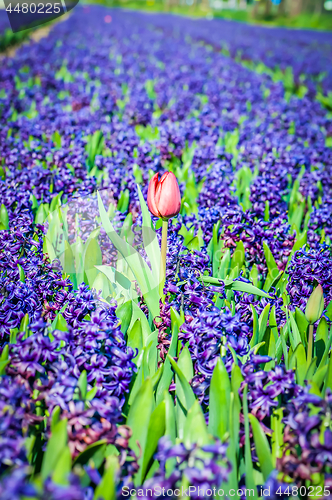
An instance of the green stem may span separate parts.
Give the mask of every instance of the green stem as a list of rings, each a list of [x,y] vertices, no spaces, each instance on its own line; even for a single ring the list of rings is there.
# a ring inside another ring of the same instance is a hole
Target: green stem
[[[311,363],[313,352],[313,335],[314,327],[311,323],[309,326],[308,346],[307,363],[307,365],[308,369]]]
[[[162,225],[162,237],[161,248],[160,269],[159,290],[159,294],[161,298],[163,295],[163,290],[165,282],[166,276],[166,263],[167,243],[168,221],[169,220],[163,220]]]

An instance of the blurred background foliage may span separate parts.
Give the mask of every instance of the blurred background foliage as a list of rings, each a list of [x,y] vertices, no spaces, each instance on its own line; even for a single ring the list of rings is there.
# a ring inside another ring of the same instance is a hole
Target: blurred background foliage
[[[197,17],[220,18],[245,22],[256,23],[274,26],[282,26],[298,28],[308,28],[315,29],[332,30],[332,0],[90,0],[85,3],[101,3],[109,6],[160,12],[161,11],[169,12]]]

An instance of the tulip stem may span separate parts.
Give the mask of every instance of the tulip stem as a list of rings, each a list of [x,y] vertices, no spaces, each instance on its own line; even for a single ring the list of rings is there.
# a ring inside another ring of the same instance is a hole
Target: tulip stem
[[[163,296],[163,291],[166,278],[166,262],[167,244],[168,222],[168,220],[163,220],[162,223],[162,237],[161,248],[160,269],[159,291],[160,298],[161,297]]]
[[[311,363],[313,351],[313,337],[314,325],[312,324],[309,325],[308,345],[307,363],[307,367],[308,369]]]

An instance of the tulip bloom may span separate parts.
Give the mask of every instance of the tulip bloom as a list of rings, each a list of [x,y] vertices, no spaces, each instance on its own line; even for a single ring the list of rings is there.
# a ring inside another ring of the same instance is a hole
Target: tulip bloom
[[[161,251],[160,264],[159,287],[159,294],[162,298],[166,274],[167,233],[168,229],[168,219],[175,216],[179,213],[181,206],[181,196],[176,176],[171,172],[164,173],[159,182],[159,175],[157,172],[151,179],[148,188],[147,201],[149,209],[153,215],[162,219],[162,232]]]
[[[149,209],[154,216],[167,220],[172,217],[176,216],[179,212],[181,207],[181,196],[176,176],[171,172],[164,173],[159,181],[159,174],[157,173],[153,176],[149,183],[147,201]]]

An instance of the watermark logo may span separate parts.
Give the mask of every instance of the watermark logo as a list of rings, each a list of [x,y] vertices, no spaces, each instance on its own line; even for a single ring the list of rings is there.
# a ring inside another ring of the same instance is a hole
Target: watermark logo
[[[14,33],[28,29],[34,28],[44,24],[61,16],[73,9],[78,4],[79,0],[4,0],[5,7],[12,30]]]

